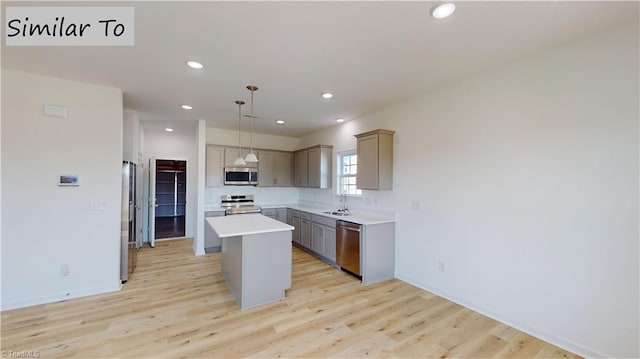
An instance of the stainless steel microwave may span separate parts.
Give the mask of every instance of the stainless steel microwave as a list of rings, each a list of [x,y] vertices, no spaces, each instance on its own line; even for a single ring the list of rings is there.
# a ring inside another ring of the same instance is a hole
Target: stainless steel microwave
[[[224,185],[252,185],[254,186],[258,184],[258,173],[256,168],[242,167],[224,167]]]

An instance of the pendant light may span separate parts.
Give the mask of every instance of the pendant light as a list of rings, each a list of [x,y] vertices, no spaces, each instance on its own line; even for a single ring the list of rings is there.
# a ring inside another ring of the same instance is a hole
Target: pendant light
[[[253,114],[253,104],[254,92],[258,90],[258,87],[254,85],[248,85],[247,88],[251,93],[251,111],[249,116],[247,116],[251,118],[251,144],[250,151],[247,155],[244,160],[246,162],[251,162],[253,163],[258,162],[258,159],[253,151],[253,142],[254,124],[254,120],[255,116]]]
[[[245,160],[242,158],[241,153],[241,141],[240,143],[241,137],[241,129],[240,125],[241,121],[241,108],[245,103],[244,101],[240,100],[236,100],[235,102],[238,106],[239,110],[238,115],[238,158],[235,160],[234,165],[243,166],[247,165],[246,164]]]

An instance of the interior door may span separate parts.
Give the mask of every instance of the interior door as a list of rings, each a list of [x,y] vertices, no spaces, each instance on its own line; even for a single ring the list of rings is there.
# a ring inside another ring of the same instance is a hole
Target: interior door
[[[148,172],[149,170],[149,179],[148,206],[148,229],[149,237],[148,235],[149,242],[151,247],[155,247],[155,210],[157,206],[156,195],[156,158],[150,158],[149,161]]]

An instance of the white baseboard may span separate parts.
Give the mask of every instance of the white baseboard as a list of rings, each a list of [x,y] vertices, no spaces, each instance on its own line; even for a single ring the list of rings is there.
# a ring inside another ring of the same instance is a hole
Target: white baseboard
[[[423,285],[407,277],[401,276],[396,273],[396,278],[424,290],[434,294],[479,313],[502,323],[556,346],[563,349],[587,358],[607,358],[608,356],[565,339],[557,337],[530,327],[526,325],[502,316],[489,310],[483,308],[479,308],[474,305],[454,296],[442,292],[435,288]]]
[[[13,301],[4,302],[0,303],[0,310],[2,311],[26,307],[42,304],[51,303],[66,300],[83,297],[100,294],[117,291],[121,289],[122,285],[118,280],[117,284],[81,289],[68,292],[63,292],[50,295],[35,297]]]

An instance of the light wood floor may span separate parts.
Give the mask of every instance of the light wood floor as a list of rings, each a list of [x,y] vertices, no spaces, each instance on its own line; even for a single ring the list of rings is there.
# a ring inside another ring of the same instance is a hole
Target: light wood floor
[[[19,352],[26,350],[38,352],[40,358],[61,357],[183,358],[290,357],[316,358],[331,357],[349,358],[368,357],[444,358],[449,357],[484,358],[545,358],[574,357],[574,355],[444,299],[397,280],[391,280],[365,288],[351,277],[294,247],[292,288],[287,291],[286,300],[240,312],[220,273],[220,253],[213,253],[198,257],[192,256],[191,239],[158,242],[155,249],[144,247],[139,254],[138,267],[122,291],[61,302],[2,312],[1,350]]]

